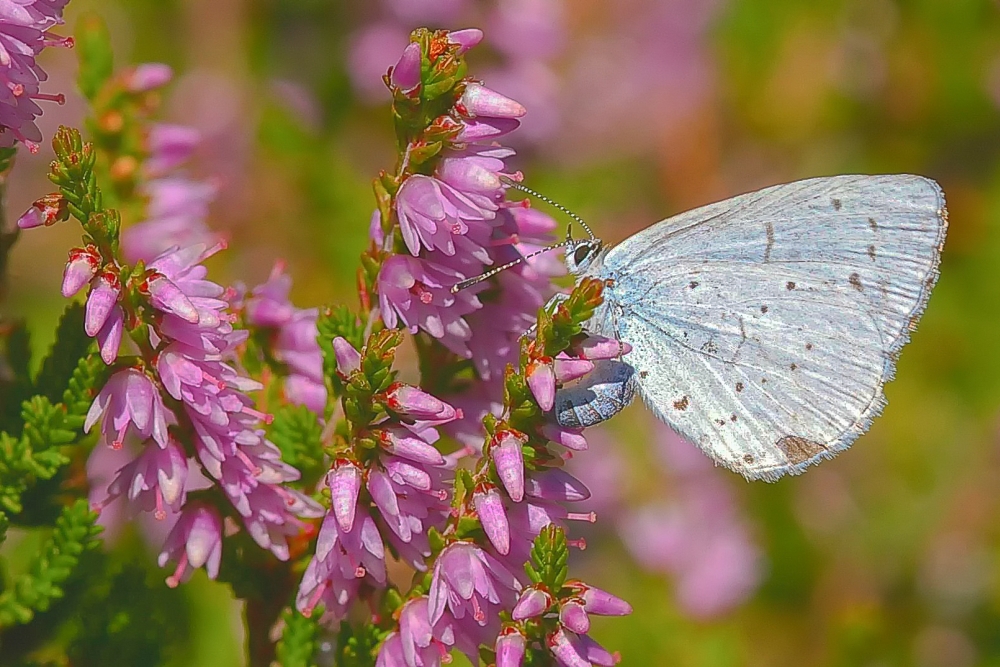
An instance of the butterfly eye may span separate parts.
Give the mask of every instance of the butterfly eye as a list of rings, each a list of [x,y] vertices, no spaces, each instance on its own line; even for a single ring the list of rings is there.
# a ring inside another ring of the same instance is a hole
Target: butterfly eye
[[[579,245],[574,251],[573,256],[574,264],[579,265],[583,263],[591,252],[591,247],[588,245]]]

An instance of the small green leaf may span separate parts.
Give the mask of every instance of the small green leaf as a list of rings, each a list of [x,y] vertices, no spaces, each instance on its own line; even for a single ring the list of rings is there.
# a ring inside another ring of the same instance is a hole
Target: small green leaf
[[[283,613],[284,627],[281,638],[276,645],[276,655],[278,663],[284,667],[310,667],[316,664],[315,656],[319,631],[318,619],[322,616],[322,609],[317,609],[311,617],[305,617],[292,607]]]

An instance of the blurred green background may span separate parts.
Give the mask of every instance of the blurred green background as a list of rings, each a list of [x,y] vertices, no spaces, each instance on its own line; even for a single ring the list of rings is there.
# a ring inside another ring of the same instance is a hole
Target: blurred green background
[[[386,95],[379,79],[413,27],[483,27],[487,40],[469,56],[473,74],[524,103],[530,114],[514,142],[526,182],[579,213],[611,243],[680,210],[774,183],[837,173],[915,172],[937,179],[947,194],[951,224],[938,285],[913,342],[903,351],[885,415],[850,451],[796,479],[750,484],[727,472],[700,469],[637,406],[598,436],[577,463],[598,496],[600,517],[572,566],[580,577],[628,598],[636,608],[631,618],[595,620],[594,635],[631,665],[888,665],[945,666],[1000,665],[1000,354],[995,343],[1000,309],[1000,4],[989,0],[837,0],[811,4],[790,0],[440,0],[71,0],[66,12],[68,27],[84,11],[96,11],[110,24],[118,66],[155,60],[172,64],[178,76],[164,96],[163,119],[197,127],[206,139],[192,170],[220,186],[210,225],[227,233],[232,249],[216,277],[253,284],[265,278],[276,258],[287,260],[300,307],[353,301],[354,272],[373,206],[369,180],[395,159]],[[78,231],[64,224],[44,234],[24,234],[13,254],[7,311],[27,316],[37,344],[45,344],[63,304],[58,295],[61,267]],[[190,665],[240,665],[242,631],[228,591],[198,575],[179,592],[191,621]],[[46,90],[67,92],[65,107],[47,106],[40,124],[47,137],[59,123],[80,125],[85,106],[73,92],[74,54],[49,49],[42,60],[51,77]],[[48,189],[43,175],[51,152],[21,156],[11,183],[7,214],[16,216]],[[643,530],[676,537],[661,546]]]

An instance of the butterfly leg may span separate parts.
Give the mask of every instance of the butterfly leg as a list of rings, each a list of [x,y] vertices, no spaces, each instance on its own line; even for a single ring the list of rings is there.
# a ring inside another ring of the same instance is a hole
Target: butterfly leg
[[[593,371],[574,385],[560,389],[556,393],[554,409],[555,417],[558,424],[565,427],[589,427],[608,420],[629,405],[635,396],[638,386],[635,369],[630,365],[620,360],[603,360],[596,363]]]

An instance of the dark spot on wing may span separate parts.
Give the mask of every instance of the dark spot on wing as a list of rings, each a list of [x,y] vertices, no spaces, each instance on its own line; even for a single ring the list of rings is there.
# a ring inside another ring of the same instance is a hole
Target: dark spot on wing
[[[737,421],[737,415],[734,413],[730,415],[730,421],[735,422]]]
[[[762,314],[766,314],[768,311],[768,306],[766,305],[762,305],[760,308]]]
[[[793,363],[791,363],[790,366],[790,370],[794,371],[798,368],[797,364]]]
[[[775,443],[778,448],[785,454],[791,464],[798,464],[808,460],[821,453],[828,450],[825,446],[819,443],[797,436],[787,436],[782,438]]]
[[[741,382],[737,382],[735,386],[737,393],[742,392],[744,388],[744,384]]]
[[[876,231],[878,230],[878,226],[875,219],[873,217],[869,217],[868,220],[869,225],[872,231]]]
[[[838,211],[842,208],[842,204],[841,200],[837,198],[833,198],[832,201],[833,208],[837,211]]]
[[[717,345],[712,340],[706,342],[701,346],[701,350],[709,354],[713,354],[717,353],[718,349]]]
[[[747,464],[753,464],[755,460],[752,454],[745,454],[743,457],[743,461]]]
[[[876,249],[875,245],[869,245],[867,251],[868,255],[872,261],[876,261]]]
[[[726,421],[723,419],[717,419],[716,422],[719,426],[724,426],[726,425]]]
[[[647,376],[648,378],[649,372],[647,371],[640,371],[640,373],[639,374],[641,379],[645,379]]]
[[[849,282],[853,288],[860,292],[864,289],[862,284],[858,273],[852,273],[849,277]]]
[[[810,350],[813,348],[813,344],[811,343],[806,343],[805,348],[806,350]]]
[[[791,281],[790,281],[786,283],[786,289],[790,291],[790,290],[794,290],[796,287],[796,283]]]
[[[772,250],[775,240],[773,223],[768,220],[765,224],[767,243],[764,254],[764,263],[769,263]]]
[[[692,281],[689,283],[689,287],[692,289],[694,289],[698,287],[700,283],[696,281]]]
[[[767,382],[767,378],[763,377],[761,379],[761,384],[766,384]]]
[[[686,410],[689,404],[689,399],[685,394],[680,400],[674,401],[673,405],[676,410],[682,411]]]

